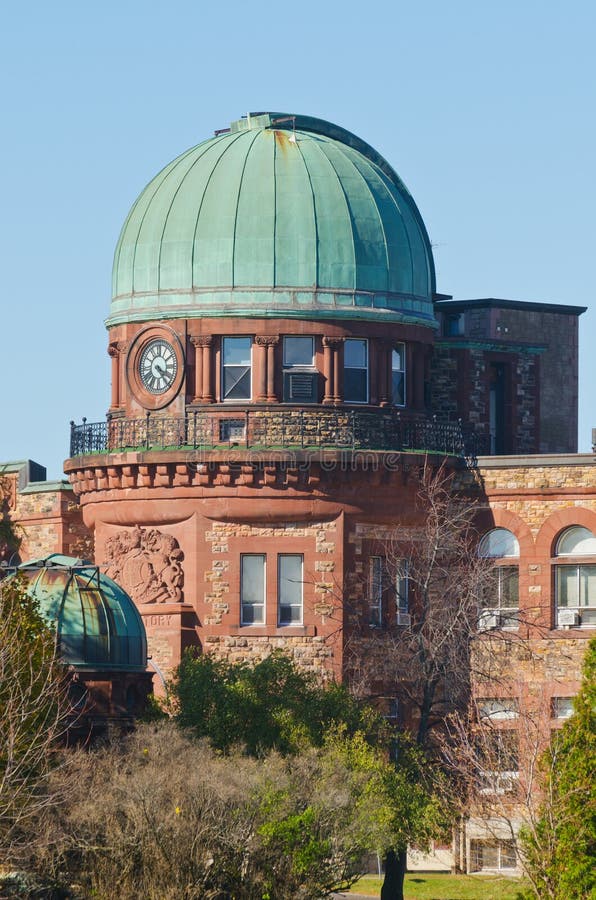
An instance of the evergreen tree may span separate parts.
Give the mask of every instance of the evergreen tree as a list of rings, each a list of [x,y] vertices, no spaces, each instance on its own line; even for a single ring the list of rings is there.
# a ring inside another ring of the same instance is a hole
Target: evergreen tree
[[[526,828],[521,834],[528,874],[531,880],[535,896],[551,900],[591,900],[596,897],[596,791],[594,787],[594,773],[596,769],[596,638],[589,642],[584,660],[582,686],[574,701],[574,713],[560,731],[556,733],[541,762],[544,779],[544,797],[537,822],[532,829]]]

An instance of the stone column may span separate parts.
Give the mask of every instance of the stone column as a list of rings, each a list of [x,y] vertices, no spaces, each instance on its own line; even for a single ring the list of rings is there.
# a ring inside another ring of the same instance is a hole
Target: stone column
[[[197,339],[201,341],[202,351],[202,385],[203,393],[202,400],[206,403],[214,403],[214,396],[212,382],[212,357],[213,335],[202,335]]]
[[[193,403],[201,402],[203,394],[203,346],[201,342],[203,336],[191,336],[190,341],[194,348],[195,352],[195,371]]]
[[[323,361],[324,391],[323,404],[333,404],[333,356],[332,341],[334,340],[327,337],[323,337],[324,356]]]
[[[268,336],[255,336],[255,345],[257,349],[255,356],[255,382],[256,386],[255,393],[255,400],[259,403],[267,402],[267,368]]]
[[[275,347],[279,340],[277,336],[271,336],[267,338],[267,402],[277,402],[278,399],[275,392]]]
[[[116,342],[109,344],[107,353],[111,358],[111,402],[110,409],[116,409],[119,405],[120,386],[119,353],[118,346]]]
[[[117,343],[117,348],[119,356],[118,361],[118,374],[119,398],[119,407],[126,407],[126,397],[124,392],[120,388],[123,382],[123,375],[122,370],[125,365],[125,356],[130,344],[128,341],[121,341]]]
[[[343,402],[343,385],[342,356],[343,338],[335,338],[330,341],[333,355],[333,403],[339,403]]]

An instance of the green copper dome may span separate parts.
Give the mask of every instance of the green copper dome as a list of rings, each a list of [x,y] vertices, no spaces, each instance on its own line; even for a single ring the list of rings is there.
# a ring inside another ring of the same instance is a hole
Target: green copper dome
[[[46,558],[23,563],[17,570],[25,579],[28,593],[37,600],[41,615],[56,628],[59,654],[65,662],[79,668],[145,671],[147,663],[147,645],[145,629],[140,615],[128,594],[90,562],[53,553]]]
[[[318,119],[274,113],[250,114],[225,131],[187,151],[163,169],[140,194],[124,225],[116,248],[113,273],[113,297],[108,326],[131,321],[213,316],[331,318],[363,318],[375,320],[416,322],[433,326],[434,267],[430,243],[418,209],[403,183],[384,159],[366,143],[341,128]]]

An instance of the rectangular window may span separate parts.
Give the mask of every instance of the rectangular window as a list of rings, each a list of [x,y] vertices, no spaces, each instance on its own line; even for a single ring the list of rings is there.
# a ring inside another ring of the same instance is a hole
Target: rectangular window
[[[283,364],[284,368],[293,367],[313,367],[314,349],[313,338],[308,336],[285,336],[283,339]]]
[[[405,345],[401,343],[395,346],[392,351],[392,404],[395,406],[405,406],[406,399],[405,386]]]
[[[407,614],[409,610],[409,563],[407,559],[397,560],[396,569],[396,603],[398,612],[402,614]]]
[[[489,841],[477,840],[472,840],[470,844],[470,872],[479,872],[484,870],[497,871],[516,868],[516,853],[515,842],[510,840],[493,840]]]
[[[278,625],[302,624],[303,618],[303,556],[294,554],[279,554],[278,559]]]
[[[368,344],[366,340],[360,339],[346,339],[344,343],[344,401],[351,403],[368,403]]]
[[[370,626],[378,626],[382,625],[382,617],[383,571],[383,558],[378,556],[369,558],[369,592]]]
[[[383,718],[394,721],[399,721],[400,715],[399,702],[397,698],[386,698],[385,701],[386,707],[386,711]]]
[[[518,566],[497,566],[492,570],[490,583],[486,585],[483,591],[484,596],[482,604],[483,608],[479,620],[480,629],[495,628],[517,628],[519,624],[519,571]]]
[[[314,360],[314,339],[309,336],[284,336],[283,341],[283,396],[284,402],[295,403],[316,403],[318,399],[318,378],[317,373],[313,366]]]
[[[517,718],[519,714],[518,703],[517,698],[485,698],[477,700],[478,715],[481,720],[500,720]]]
[[[224,337],[222,341],[222,399],[230,401],[242,401],[251,399],[251,359],[252,339],[248,337]]]
[[[556,719],[568,719],[573,713],[573,697],[552,697],[552,717]]]
[[[556,566],[556,580],[557,622],[558,626],[581,625],[592,627],[596,626],[596,565],[581,565],[562,565]]]
[[[463,314],[459,313],[454,314],[449,314],[444,316],[443,325],[443,332],[445,336],[457,336],[463,334]]]
[[[264,624],[265,620],[265,555],[259,554],[242,554],[241,559],[241,573],[240,588],[241,610],[241,625]]]
[[[482,734],[478,736],[479,787],[482,793],[502,794],[514,791],[517,786],[519,775],[519,737],[516,730],[493,728],[495,729],[483,729]]]

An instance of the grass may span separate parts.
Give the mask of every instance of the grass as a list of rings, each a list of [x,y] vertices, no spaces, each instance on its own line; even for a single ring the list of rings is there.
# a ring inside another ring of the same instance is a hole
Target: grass
[[[454,875],[437,873],[411,873],[406,875],[404,893],[406,900],[516,900],[519,891],[523,886],[523,882],[519,879],[491,876]],[[361,878],[352,888],[350,892],[378,898],[383,880],[375,876],[368,875]]]

